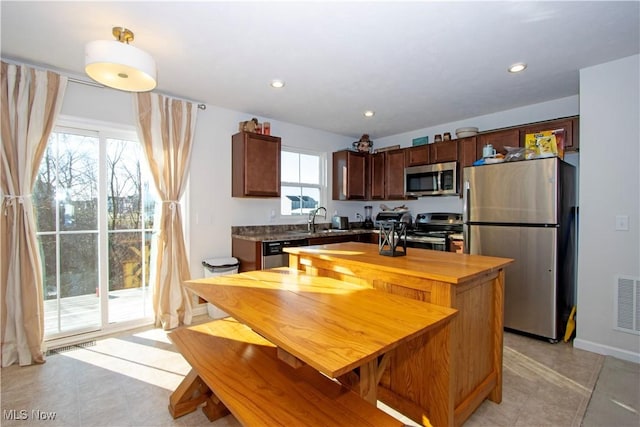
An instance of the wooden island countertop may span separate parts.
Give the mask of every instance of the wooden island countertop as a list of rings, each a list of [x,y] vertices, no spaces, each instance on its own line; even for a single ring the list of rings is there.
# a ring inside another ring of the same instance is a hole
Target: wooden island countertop
[[[427,417],[434,426],[461,426],[487,397],[498,404],[502,399],[502,365],[504,294],[504,268],[512,263],[512,259],[408,248],[406,255],[394,257],[380,255],[376,244],[350,242],[325,245],[285,248],[290,255],[289,266],[311,275],[330,277],[458,310],[458,315],[451,321],[451,366],[450,385],[446,392],[434,386],[430,380],[439,367],[428,342],[397,348],[378,387],[378,399],[421,424]]]
[[[315,258],[336,262],[343,266],[362,267],[370,268],[373,263],[377,269],[387,272],[446,282],[454,284],[460,284],[498,270],[513,262],[511,259],[428,250],[408,248],[407,255],[394,257],[379,255],[378,246],[374,244],[349,242],[326,245],[284,248],[290,254],[297,255],[302,254],[311,255]]]

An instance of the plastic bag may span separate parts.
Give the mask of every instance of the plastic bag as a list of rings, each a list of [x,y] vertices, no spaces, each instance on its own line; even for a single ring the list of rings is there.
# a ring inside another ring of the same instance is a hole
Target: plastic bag
[[[507,153],[505,157],[505,162],[514,161],[527,160],[535,158],[536,152],[532,150],[525,147],[513,147],[505,146],[504,148]]]

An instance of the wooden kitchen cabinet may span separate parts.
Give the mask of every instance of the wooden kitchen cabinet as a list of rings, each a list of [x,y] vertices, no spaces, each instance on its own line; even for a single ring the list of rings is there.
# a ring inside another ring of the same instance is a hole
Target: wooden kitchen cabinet
[[[476,151],[476,155],[478,159],[482,157],[482,152],[484,145],[492,144],[497,153],[507,154],[505,147],[520,147],[520,132],[519,128],[512,128],[508,129],[485,133],[478,135]]]
[[[371,154],[369,158],[370,176],[370,192],[369,199],[374,200],[385,200],[385,152]]]
[[[281,177],[280,167],[281,151],[281,139],[278,137],[247,132],[240,132],[232,136],[232,197],[280,197],[281,187],[280,183]]]
[[[438,163],[456,161],[458,160],[458,155],[457,140],[452,140],[450,141],[443,141],[434,143],[428,145],[429,149],[429,163],[433,164]]]
[[[459,164],[458,169],[458,182],[460,199],[464,196],[464,186],[463,182],[464,174],[464,168],[472,166],[474,162],[478,159],[477,154],[477,139],[476,135],[471,137],[457,139],[458,143],[458,160]]]
[[[404,190],[404,179],[405,157],[405,150],[400,149],[385,152],[385,190],[386,200],[392,200],[405,199]]]
[[[520,146],[524,146],[526,134],[536,133],[546,131],[560,129],[564,129],[565,133],[564,148],[565,152],[574,152],[579,150],[578,130],[579,126],[578,117],[568,117],[570,118],[559,119],[535,123],[522,127],[520,133]]]
[[[405,149],[405,167],[418,166],[429,164],[430,160],[430,154],[429,143],[424,145],[411,147]]]
[[[308,241],[309,245],[321,245],[328,244],[349,242],[358,241],[358,237],[353,235],[342,235],[340,236],[326,236],[309,238]]]
[[[363,200],[367,199],[368,177],[368,171],[367,169],[369,153],[364,153],[344,150],[333,153],[333,189],[332,187],[333,200]]]
[[[479,159],[477,155],[477,139],[476,135],[471,137],[458,139],[458,156],[459,166],[461,170],[465,167],[472,166],[475,161]]]
[[[236,258],[239,262],[239,272],[258,270],[262,269],[262,242],[232,237],[232,256]]]

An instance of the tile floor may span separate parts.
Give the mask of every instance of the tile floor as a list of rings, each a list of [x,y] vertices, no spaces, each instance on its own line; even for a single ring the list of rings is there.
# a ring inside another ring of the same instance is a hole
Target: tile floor
[[[200,410],[175,420],[169,415],[167,408],[169,395],[189,370],[189,366],[171,344],[162,330],[147,329],[102,339],[83,347],[77,347],[49,356],[45,365],[22,367],[15,365],[1,370],[2,426],[56,426],[73,427],[104,426],[115,427],[138,426],[197,426],[218,427],[239,426],[238,422],[230,415],[211,424]],[[466,423],[465,427],[490,426],[548,426],[623,427],[640,425],[639,365],[579,350],[566,343],[553,344],[505,332],[503,399],[501,405],[485,401]],[[401,417],[409,426],[415,424]]]

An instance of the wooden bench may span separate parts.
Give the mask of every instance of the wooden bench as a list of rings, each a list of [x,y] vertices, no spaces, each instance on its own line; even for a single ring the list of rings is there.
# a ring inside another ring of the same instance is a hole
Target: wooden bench
[[[276,347],[246,326],[229,317],[200,325],[182,328],[172,332],[168,335],[181,353],[193,368],[170,397],[169,411],[176,418],[193,411],[204,402],[203,411],[211,421],[232,413],[241,424],[247,426],[403,426],[401,422],[373,406],[358,395],[306,365],[295,369],[278,359]]]

